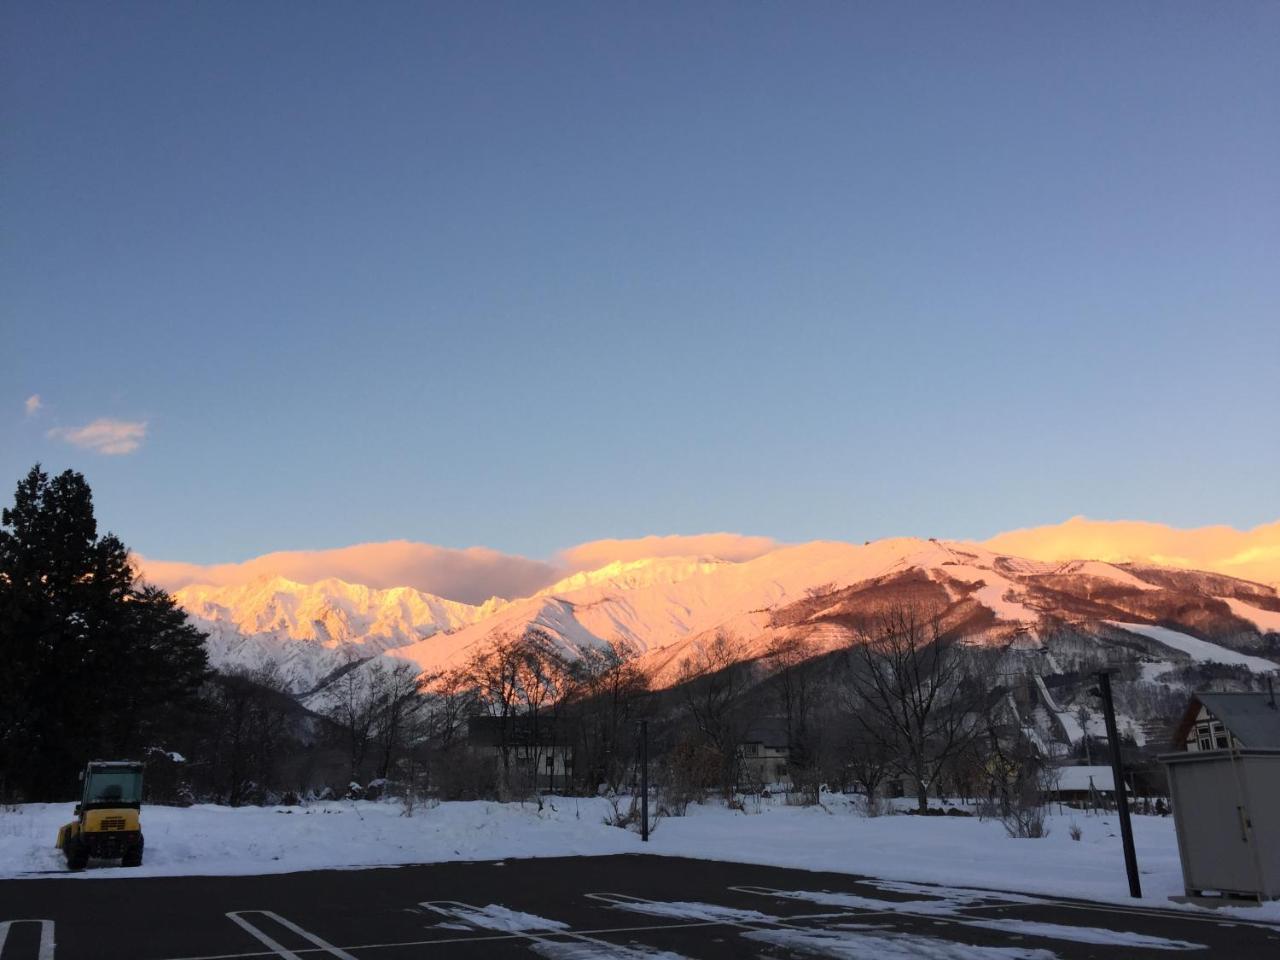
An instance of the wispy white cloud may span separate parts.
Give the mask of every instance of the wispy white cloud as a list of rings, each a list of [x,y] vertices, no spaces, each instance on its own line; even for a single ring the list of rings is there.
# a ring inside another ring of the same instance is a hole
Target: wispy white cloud
[[[42,401],[39,394],[33,394],[24,401],[24,409],[27,417],[33,416],[39,411],[42,406]]]
[[[107,418],[101,418],[81,427],[58,427],[47,432],[49,437],[59,439],[78,447],[106,455],[121,455],[131,453],[138,449],[146,435],[147,425],[145,421],[126,421]]]

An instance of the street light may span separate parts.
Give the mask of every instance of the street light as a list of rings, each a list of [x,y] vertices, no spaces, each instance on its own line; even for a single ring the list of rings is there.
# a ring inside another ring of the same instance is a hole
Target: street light
[[[1131,897],[1141,898],[1141,890],[1122,766],[1119,741],[1112,696],[1109,671],[1098,671],[1099,686],[1090,690],[1090,695],[1101,699],[1110,749],[1113,775],[1126,869]]]

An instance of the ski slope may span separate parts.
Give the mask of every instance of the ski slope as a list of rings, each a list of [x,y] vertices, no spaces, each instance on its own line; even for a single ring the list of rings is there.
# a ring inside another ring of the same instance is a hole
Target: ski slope
[[[1164,645],[1188,654],[1197,663],[1215,663],[1244,666],[1255,672],[1266,673],[1280,669],[1280,665],[1260,657],[1252,656],[1176,631],[1159,626],[1128,623],[1117,621],[1107,621],[1111,626],[1147,637]]]

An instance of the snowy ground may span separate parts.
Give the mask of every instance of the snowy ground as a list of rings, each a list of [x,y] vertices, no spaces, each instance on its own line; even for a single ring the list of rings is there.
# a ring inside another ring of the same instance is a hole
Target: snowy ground
[[[142,814],[147,847],[144,867],[131,869],[109,867],[71,876],[53,846],[57,827],[71,816],[71,804],[28,805],[0,814],[0,877],[242,875],[429,862],[642,852],[868,875],[885,879],[978,887],[1130,903],[1115,816],[1053,815],[1047,839],[1011,840],[999,823],[975,818],[894,816],[867,818],[841,796],[828,796],[822,808],[804,808],[766,801],[742,814],[717,805],[691,806],[687,817],[662,819],[647,846],[633,833],[603,824],[610,805],[601,799],[549,798],[540,813],[535,804],[447,803],[405,817],[397,803],[316,803],[303,808],[145,807]],[[1168,897],[1183,892],[1172,818],[1134,817],[1137,852],[1146,902],[1168,907]],[[1256,919],[1280,920],[1280,902],[1246,913]],[[1074,842],[1068,832],[1072,821],[1082,826],[1083,839]]]

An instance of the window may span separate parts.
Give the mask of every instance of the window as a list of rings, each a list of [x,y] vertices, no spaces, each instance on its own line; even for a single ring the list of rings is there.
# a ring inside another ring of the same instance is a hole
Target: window
[[[141,770],[125,768],[100,768],[96,770],[90,770],[83,797],[84,803],[138,803],[141,799],[142,775]]]

